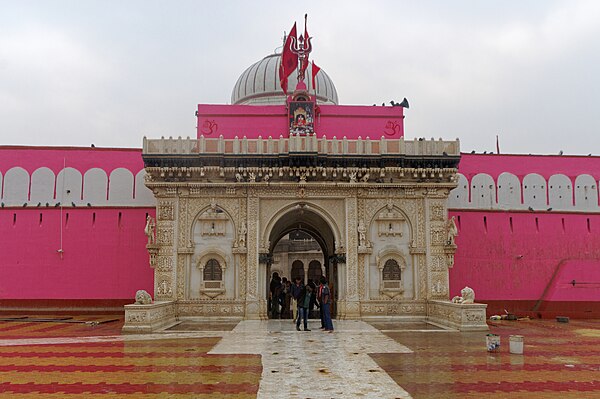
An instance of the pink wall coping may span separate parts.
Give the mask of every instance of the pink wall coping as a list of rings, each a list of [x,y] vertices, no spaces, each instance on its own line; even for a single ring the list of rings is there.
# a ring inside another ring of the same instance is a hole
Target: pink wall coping
[[[26,170],[30,175],[37,169],[41,167],[47,167],[57,174],[62,170],[64,165],[74,168],[82,172],[92,168],[101,168],[108,174],[116,168],[125,168],[131,171],[134,175],[145,167],[141,156],[142,150],[137,148],[116,148],[62,147],[8,146],[0,146],[0,173],[4,174],[8,170],[14,167],[20,167]]]

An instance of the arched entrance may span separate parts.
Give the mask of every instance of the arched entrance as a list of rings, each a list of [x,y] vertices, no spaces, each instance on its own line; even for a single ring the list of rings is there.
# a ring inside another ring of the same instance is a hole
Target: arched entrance
[[[265,296],[267,300],[269,317],[289,317],[284,306],[278,316],[271,305],[275,300],[271,288],[272,272],[276,270],[280,278],[286,277],[291,283],[296,275],[301,276],[305,285],[310,278],[318,286],[318,280],[320,276],[325,276],[332,289],[333,295],[332,316],[335,317],[341,281],[338,277],[338,267],[335,254],[337,231],[336,227],[322,210],[317,209],[306,203],[298,203],[290,206],[278,214],[267,227],[269,247],[268,261],[264,263],[264,276],[266,285]],[[280,304],[285,302],[280,300]]]

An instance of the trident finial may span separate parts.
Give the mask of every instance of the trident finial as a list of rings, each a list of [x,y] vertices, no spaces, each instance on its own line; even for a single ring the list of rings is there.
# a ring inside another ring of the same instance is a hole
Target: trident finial
[[[300,67],[298,71],[298,81],[304,81],[305,76],[305,72],[308,66],[309,55],[312,50],[311,38],[307,31],[307,14],[305,14],[305,30],[303,35],[298,38],[292,36],[292,43],[290,48],[293,53],[298,56],[299,63]]]

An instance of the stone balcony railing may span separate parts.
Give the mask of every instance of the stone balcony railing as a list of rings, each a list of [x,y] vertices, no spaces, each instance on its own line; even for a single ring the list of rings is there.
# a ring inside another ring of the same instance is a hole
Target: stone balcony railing
[[[245,137],[241,138],[226,139],[222,137],[216,138],[206,138],[201,135],[199,139],[183,138],[171,138],[150,139],[143,137],[143,155],[186,154],[208,154],[271,155],[297,153],[308,153],[334,155],[384,155],[388,154],[414,156],[460,156],[460,144],[458,139],[452,141],[417,139],[410,140],[400,139],[386,139],[382,137],[377,140],[373,140],[368,137],[356,139],[319,137],[314,136],[296,136],[273,138],[272,137],[251,139]]]

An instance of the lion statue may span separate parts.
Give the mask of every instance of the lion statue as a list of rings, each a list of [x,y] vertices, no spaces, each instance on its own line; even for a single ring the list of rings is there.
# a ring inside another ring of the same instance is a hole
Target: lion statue
[[[465,304],[470,304],[474,303],[475,295],[474,290],[466,285],[461,291],[461,296],[456,296],[452,298],[452,302],[454,303]]]
[[[136,292],[135,299],[135,304],[145,305],[148,304],[152,304],[152,299],[150,295],[147,291],[143,290],[139,290]]]

